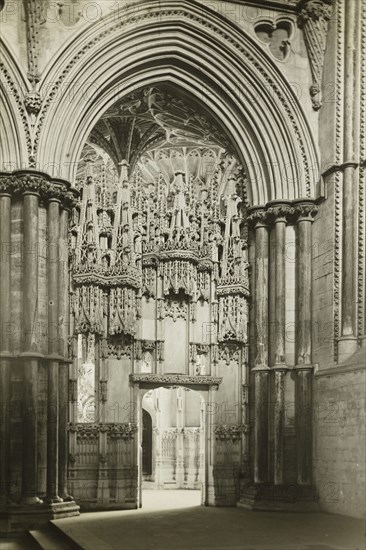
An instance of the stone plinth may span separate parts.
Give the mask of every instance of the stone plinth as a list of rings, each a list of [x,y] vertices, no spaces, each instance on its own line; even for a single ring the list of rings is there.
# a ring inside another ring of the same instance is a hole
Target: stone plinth
[[[315,487],[307,485],[300,485],[292,482],[284,484],[278,485],[271,483],[247,483],[242,490],[242,496],[237,506],[250,510],[257,511],[277,511],[282,512],[286,511],[295,512],[315,512],[319,510],[318,496]]]
[[[73,500],[69,502],[62,502],[50,504],[41,503],[33,505],[10,505],[0,508],[0,534],[4,535],[24,532],[41,526],[46,524],[51,520],[78,516],[80,508]]]

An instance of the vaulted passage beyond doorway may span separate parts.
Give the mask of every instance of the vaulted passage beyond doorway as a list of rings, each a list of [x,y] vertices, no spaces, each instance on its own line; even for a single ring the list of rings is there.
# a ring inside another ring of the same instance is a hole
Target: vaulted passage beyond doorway
[[[180,501],[191,504],[196,502],[201,503],[204,499],[205,490],[201,487],[205,484],[205,439],[206,433],[204,428],[205,414],[205,408],[204,401],[197,392],[181,387],[176,388],[159,388],[146,392],[142,401],[142,419],[141,462],[140,460],[142,494],[141,503],[143,507],[154,504],[154,497],[162,501],[167,498],[171,501],[168,491],[186,489],[193,493],[191,498],[186,496]]]

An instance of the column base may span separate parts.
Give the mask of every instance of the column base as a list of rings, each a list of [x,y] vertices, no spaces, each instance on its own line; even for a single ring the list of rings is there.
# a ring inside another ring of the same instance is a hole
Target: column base
[[[46,524],[51,520],[64,518],[78,516],[80,508],[74,501],[70,502],[64,502],[48,504],[43,503],[34,505],[28,504],[14,505],[10,505],[6,507],[0,507],[0,534],[7,535],[25,532]]]
[[[249,510],[260,511],[297,512],[316,512],[320,510],[317,493],[314,486],[304,485],[299,485],[295,482],[291,482],[280,485],[275,485],[272,483],[261,483],[247,482],[241,492],[242,496],[236,506]]]

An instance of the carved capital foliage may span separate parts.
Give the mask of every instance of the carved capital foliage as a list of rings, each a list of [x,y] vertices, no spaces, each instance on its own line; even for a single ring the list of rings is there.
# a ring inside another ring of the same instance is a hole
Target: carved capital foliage
[[[303,29],[305,41],[307,49],[312,76],[312,84],[310,88],[310,92],[313,108],[315,111],[319,110],[322,104],[321,93],[321,83],[324,61],[324,57],[326,45],[326,39],[329,21],[333,11],[333,0],[303,0],[300,4],[300,9],[298,17],[298,26]]]
[[[250,212],[247,217],[247,222],[250,227],[261,226],[266,226],[268,222],[267,214],[264,208],[262,209],[257,209],[253,211]]]
[[[71,433],[76,433],[78,439],[91,440],[99,438],[99,433],[100,431],[99,424],[85,423],[70,423],[67,430]]]
[[[111,423],[106,425],[107,429],[106,428],[107,437],[113,440],[120,439],[129,440],[133,439],[136,433],[138,428],[136,424],[132,423]]]
[[[105,433],[110,439],[133,439],[138,428],[135,423],[107,423],[103,424],[89,423],[70,423],[67,430],[71,433],[76,433],[78,440],[95,440],[99,438],[99,434]]]
[[[313,219],[317,213],[319,209],[318,206],[313,203],[309,202],[303,202],[305,203],[300,203],[295,205],[294,210],[294,217],[297,222],[306,220],[311,221],[313,221]]]
[[[294,223],[300,219],[305,218],[313,218],[318,211],[318,207],[315,203],[313,199],[302,199],[298,200],[281,202],[277,201],[271,201],[266,206],[259,208],[256,207],[249,211],[247,221],[249,225],[256,228],[261,227],[272,227],[277,222]]]
[[[294,209],[290,205],[284,204],[279,204],[274,206],[270,206],[266,211],[269,224],[275,222],[279,220],[284,220],[285,221],[289,220],[294,213]]]
[[[76,201],[77,192],[71,186],[68,182],[60,180],[53,180],[44,174],[33,172],[27,172],[16,172],[11,174],[5,173],[0,173],[0,193],[7,193],[16,198],[25,193],[33,193],[38,195],[42,201],[46,203],[51,199],[55,199],[59,200],[63,207],[68,209],[73,207]]]

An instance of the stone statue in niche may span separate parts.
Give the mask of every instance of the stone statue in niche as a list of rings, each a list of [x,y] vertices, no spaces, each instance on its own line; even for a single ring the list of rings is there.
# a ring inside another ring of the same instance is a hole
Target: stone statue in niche
[[[93,362],[88,361],[78,366],[78,422],[93,422],[95,415],[95,397],[94,393],[95,387],[95,366]]]
[[[151,351],[145,350],[142,355],[141,368],[141,372],[144,373],[150,373],[153,371],[152,370],[153,359]]]

